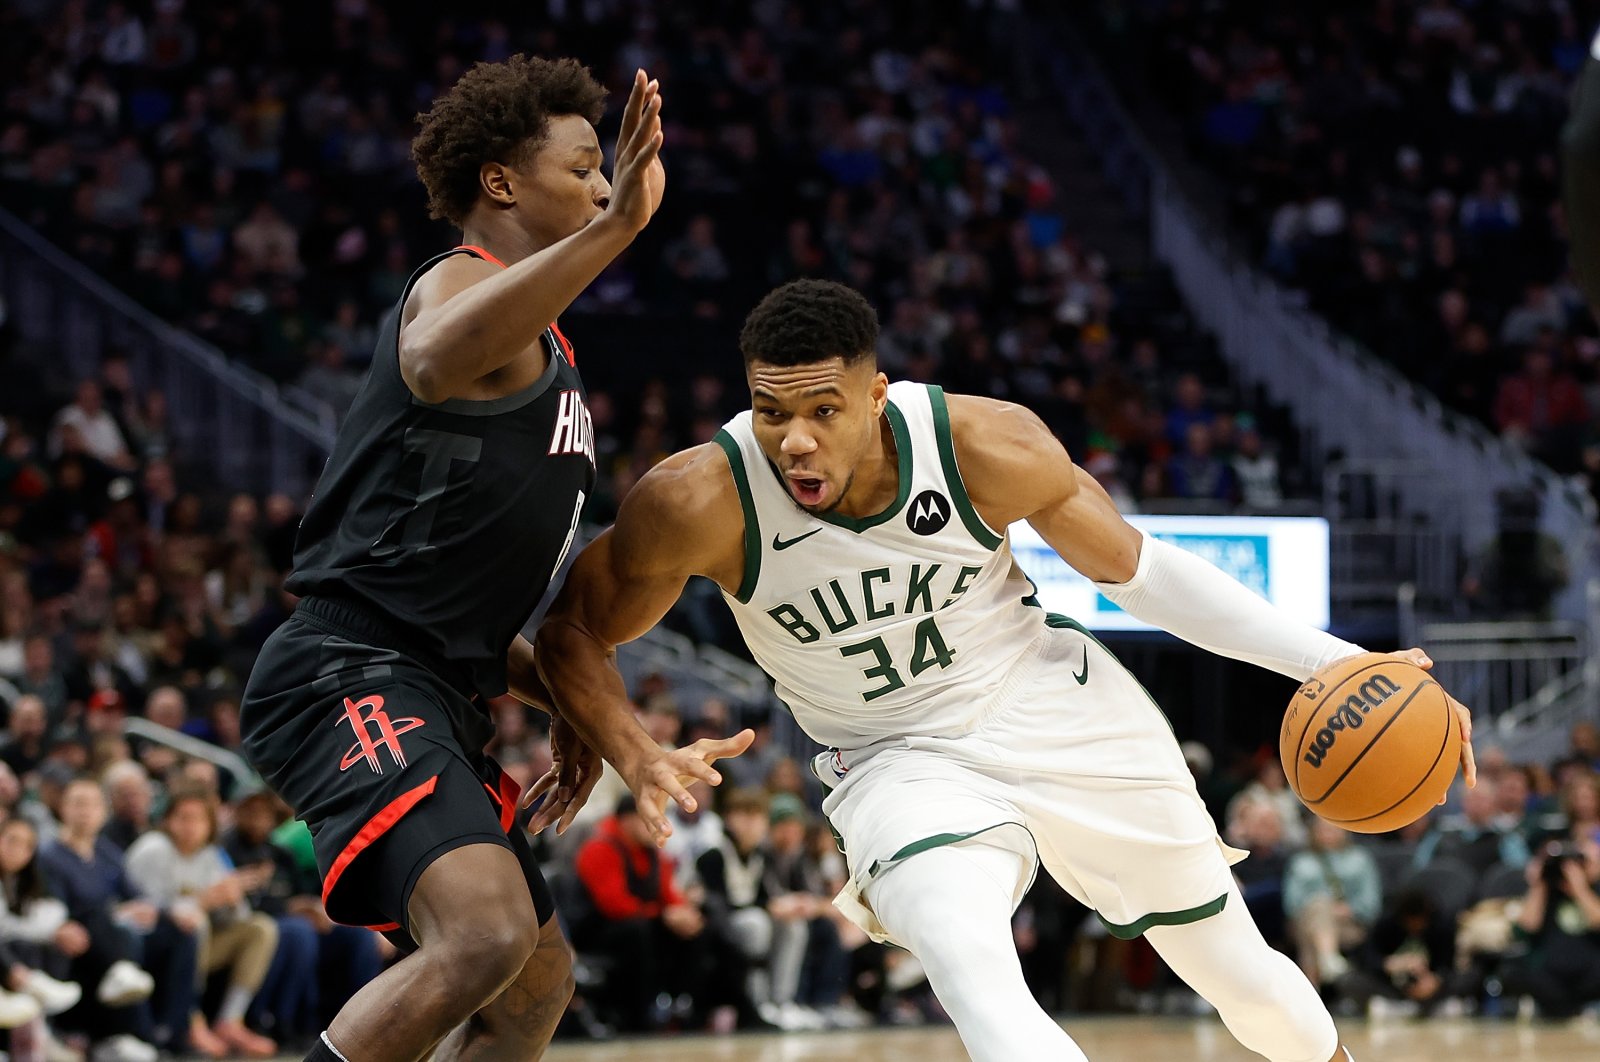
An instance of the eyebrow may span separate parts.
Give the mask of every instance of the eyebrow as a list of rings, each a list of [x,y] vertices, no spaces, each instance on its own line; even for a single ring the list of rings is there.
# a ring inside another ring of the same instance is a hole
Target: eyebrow
[[[843,391],[835,384],[830,383],[814,386],[800,393],[799,398],[808,398],[826,394],[831,394],[843,397]],[[751,391],[754,398],[765,399],[775,402],[779,400],[773,392],[764,386],[758,386]]]

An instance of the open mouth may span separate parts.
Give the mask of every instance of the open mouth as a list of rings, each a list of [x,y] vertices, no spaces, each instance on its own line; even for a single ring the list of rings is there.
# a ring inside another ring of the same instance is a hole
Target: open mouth
[[[826,489],[826,480],[819,475],[798,471],[789,471],[785,477],[793,496],[803,506],[812,507],[820,504]]]

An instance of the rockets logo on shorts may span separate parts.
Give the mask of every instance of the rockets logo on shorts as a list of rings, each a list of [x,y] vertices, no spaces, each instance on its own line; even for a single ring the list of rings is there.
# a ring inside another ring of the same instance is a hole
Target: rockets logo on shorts
[[[371,695],[358,701],[349,697],[344,698],[344,713],[334,723],[349,722],[358,740],[345,754],[340,764],[340,772],[346,771],[363,761],[377,774],[383,774],[383,765],[378,756],[380,750],[386,750],[392,762],[403,770],[408,764],[399,740],[400,735],[424,725],[423,720],[411,716],[392,720],[384,709],[384,698],[380,695]]]
[[[581,393],[573,389],[560,392],[556,418],[551,441],[547,453],[552,456],[563,454],[581,454],[586,456],[591,466],[595,466],[595,457],[592,418]]]

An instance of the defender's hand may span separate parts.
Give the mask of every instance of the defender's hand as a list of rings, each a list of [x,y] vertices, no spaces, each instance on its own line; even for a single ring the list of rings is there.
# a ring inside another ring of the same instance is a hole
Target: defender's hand
[[[752,730],[746,729],[732,737],[724,739],[701,739],[682,749],[663,751],[623,775],[635,797],[639,814],[650,830],[658,846],[663,846],[673,831],[664,810],[669,800],[674,801],[686,812],[693,813],[699,807],[684,785],[700,779],[715,787],[723,778],[711,766],[717,759],[735,757],[747,750],[756,737]]]
[[[647,80],[644,70],[638,70],[635,75],[632,89],[624,113],[613,171],[612,193],[608,211],[623,219],[635,234],[643,229],[660,205],[664,193],[665,173],[659,157],[663,136],[660,116],[663,99],[659,91],[659,81]]]
[[[1470,711],[1445,690],[1446,698],[1457,714],[1462,738],[1461,762],[1466,783],[1470,789],[1477,785],[1477,774],[1474,751],[1471,743],[1472,729],[1472,719]],[[1387,654],[1397,659],[1412,664],[1425,670],[1431,670],[1433,662],[1426,652],[1418,647]],[[1444,804],[1445,800],[1441,799],[1439,803]]]
[[[602,759],[559,714],[553,714],[550,735],[552,758],[552,767],[530,786],[521,803],[527,808],[543,794],[548,797],[529,823],[529,831],[536,834],[556,823],[558,835],[565,832],[584,805],[601,777],[604,767]]]

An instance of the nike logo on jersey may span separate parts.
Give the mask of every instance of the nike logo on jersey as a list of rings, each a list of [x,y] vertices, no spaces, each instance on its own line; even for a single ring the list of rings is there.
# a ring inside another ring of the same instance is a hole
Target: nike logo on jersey
[[[1083,668],[1081,673],[1074,671],[1073,676],[1076,681],[1079,685],[1083,685],[1087,682],[1089,671],[1089,665],[1087,651],[1087,647],[1085,644],[1083,652]]]
[[[776,551],[782,551],[820,532],[823,529],[819,527],[797,537],[785,540],[775,533],[772,543],[772,548]]]

